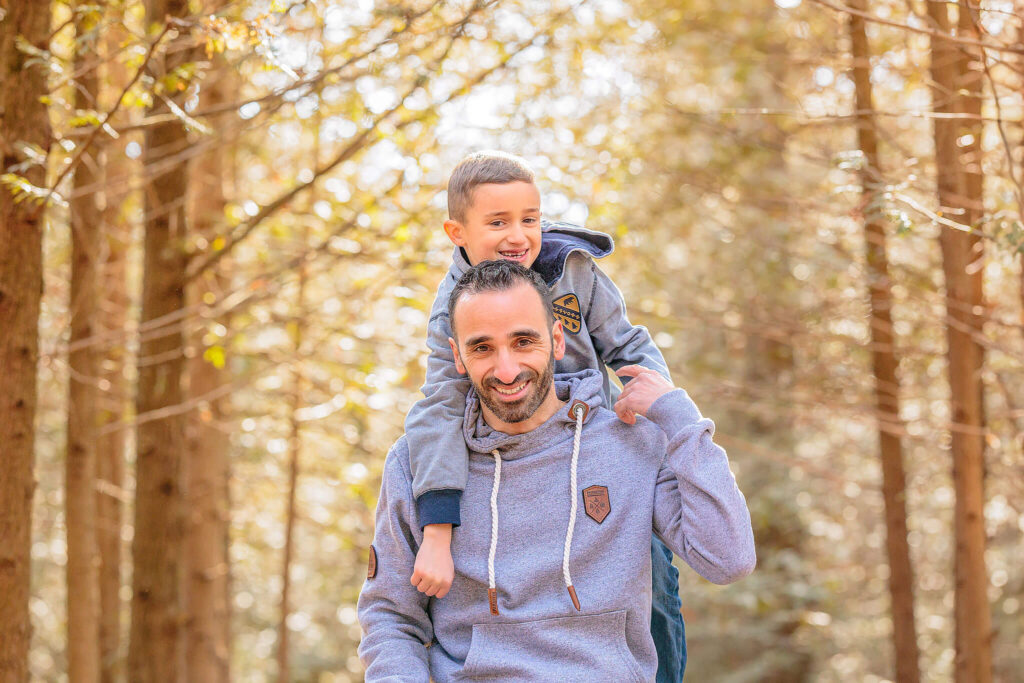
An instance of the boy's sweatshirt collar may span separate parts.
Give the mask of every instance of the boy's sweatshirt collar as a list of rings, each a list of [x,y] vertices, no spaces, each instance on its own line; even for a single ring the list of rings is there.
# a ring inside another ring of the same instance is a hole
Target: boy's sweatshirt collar
[[[575,425],[576,419],[570,412],[574,402],[581,401],[589,407],[584,421],[590,421],[594,410],[603,405],[602,376],[591,368],[576,373],[556,375],[554,381],[556,394],[565,404],[551,417],[535,429],[523,434],[511,435],[492,429],[485,421],[480,406],[480,401],[475,389],[471,388],[467,396],[465,416],[463,424],[466,443],[471,452],[489,454],[497,448],[503,460],[512,460],[527,456],[553,444],[572,437],[572,430],[566,428]]]
[[[567,223],[542,220],[541,228],[543,233],[540,252],[532,268],[542,276],[550,287],[561,278],[564,272],[565,262],[573,251],[581,251],[596,259],[602,258],[612,253],[614,246],[612,238],[605,234]],[[471,268],[463,248],[455,247],[453,255],[453,266],[456,276],[460,276]]]

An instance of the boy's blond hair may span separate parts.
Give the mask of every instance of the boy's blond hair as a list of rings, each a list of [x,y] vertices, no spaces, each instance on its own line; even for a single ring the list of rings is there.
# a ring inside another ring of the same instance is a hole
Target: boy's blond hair
[[[535,176],[533,171],[525,160],[518,156],[500,151],[487,150],[471,154],[463,159],[454,169],[448,182],[447,195],[449,218],[464,223],[466,211],[472,204],[472,196],[476,187],[482,184],[505,184],[513,182],[535,183]]]

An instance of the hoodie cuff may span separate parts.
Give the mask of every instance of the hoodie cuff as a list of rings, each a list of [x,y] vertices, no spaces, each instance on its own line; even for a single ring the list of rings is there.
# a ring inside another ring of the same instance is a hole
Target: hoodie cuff
[[[425,492],[415,501],[421,530],[424,526],[431,524],[451,524],[455,526],[460,526],[460,511],[461,491],[456,489],[441,489]]]
[[[680,389],[675,389],[658,398],[647,411],[646,418],[658,424],[670,439],[675,436],[685,428],[703,419],[697,407],[684,390]]]

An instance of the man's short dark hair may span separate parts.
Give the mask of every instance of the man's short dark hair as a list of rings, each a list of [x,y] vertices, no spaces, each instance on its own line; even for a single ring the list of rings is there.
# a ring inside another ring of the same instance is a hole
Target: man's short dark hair
[[[449,323],[454,334],[455,330],[454,313],[458,301],[465,296],[488,291],[505,291],[524,283],[529,284],[539,295],[549,323],[553,324],[554,317],[550,291],[540,274],[511,261],[501,259],[481,262],[464,273],[460,278],[449,296],[448,305]]]
[[[525,160],[515,155],[498,151],[481,151],[465,157],[453,170],[447,186],[448,216],[455,221],[464,222],[467,210],[472,204],[472,197],[476,187],[482,184],[505,184],[515,182],[535,183],[535,175]]]

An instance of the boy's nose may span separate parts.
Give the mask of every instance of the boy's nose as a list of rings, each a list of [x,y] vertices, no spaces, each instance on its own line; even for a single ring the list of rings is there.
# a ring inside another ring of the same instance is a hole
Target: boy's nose
[[[520,223],[516,222],[511,225],[509,230],[506,234],[507,241],[514,245],[520,245],[526,242],[524,229]]]

